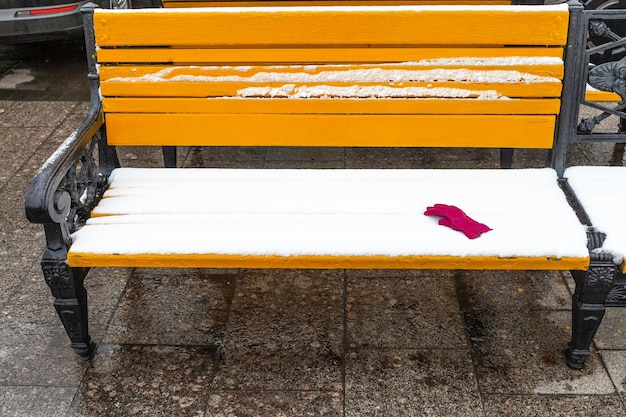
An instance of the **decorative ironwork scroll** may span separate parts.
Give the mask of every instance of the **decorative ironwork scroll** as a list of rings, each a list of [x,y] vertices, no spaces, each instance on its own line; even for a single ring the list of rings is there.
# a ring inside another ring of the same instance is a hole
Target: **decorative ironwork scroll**
[[[599,45],[588,45],[586,53],[586,62],[588,66],[588,71],[586,81],[588,85],[600,91],[615,93],[619,95],[621,99],[617,105],[612,106],[606,103],[592,102],[582,98],[581,104],[603,111],[598,115],[581,119],[578,125],[578,132],[584,134],[593,134],[596,126],[613,114],[621,119],[626,119],[626,69],[626,57],[614,61],[602,62],[594,65],[592,61],[602,60],[607,56],[623,56],[623,53],[606,53],[623,50],[626,43],[626,39],[613,31],[606,22],[610,20],[626,20],[626,15],[622,16],[615,15],[610,19],[601,14],[593,14],[593,12],[585,12],[590,16],[588,22],[588,39],[601,40]],[[616,133],[623,132],[621,121]],[[626,141],[626,135],[623,140]]]
[[[614,62],[609,62],[595,66],[594,68],[590,69],[588,79],[588,84],[597,89],[602,91],[613,92],[619,94],[623,101],[626,96],[626,58],[622,58],[620,61]]]
[[[617,306],[626,307],[626,281],[621,283],[616,283],[610,291],[606,301],[607,306]]]
[[[70,197],[70,209],[66,220],[68,223],[68,231],[72,233],[81,228],[85,223],[89,216],[90,212],[101,196],[104,190],[103,178],[98,174],[98,166],[96,161],[97,155],[97,143],[99,139],[99,133],[91,139],[91,140],[86,148],[81,152],[79,157],[66,173],[59,187],[59,191],[63,191],[68,193]]]

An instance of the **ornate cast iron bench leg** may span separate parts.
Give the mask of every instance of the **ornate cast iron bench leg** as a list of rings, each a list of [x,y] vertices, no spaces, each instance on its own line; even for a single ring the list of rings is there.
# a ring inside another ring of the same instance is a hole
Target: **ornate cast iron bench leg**
[[[71,341],[71,346],[81,358],[87,360],[91,358],[95,350],[95,346],[91,341],[89,334],[88,323],[87,293],[83,285],[84,279],[89,269],[85,268],[72,268],[66,263],[65,248],[54,249],[49,246],[44,253],[41,264],[45,280],[55,298],[54,306]],[[48,234],[55,225],[47,228]]]
[[[578,369],[583,368],[585,360],[590,354],[590,346],[603,318],[605,313],[607,297],[612,288],[617,269],[610,253],[596,253],[592,251],[589,271],[571,271],[576,284],[575,292],[572,298],[572,338],[567,353],[568,364],[571,368]],[[598,238],[602,239],[601,233],[593,233]],[[590,245],[594,243],[592,238]]]

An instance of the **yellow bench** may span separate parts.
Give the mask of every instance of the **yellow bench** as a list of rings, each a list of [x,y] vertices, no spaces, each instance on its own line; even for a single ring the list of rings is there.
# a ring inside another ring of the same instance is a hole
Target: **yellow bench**
[[[597,267],[599,253],[590,256],[587,245],[590,233],[578,220],[559,184],[563,166],[542,169],[380,170],[119,169],[114,147],[129,146],[164,146],[168,166],[173,164],[172,152],[174,146],[455,147],[552,149],[555,141],[566,140],[558,128],[561,106],[573,101],[564,79],[567,41],[580,6],[563,4],[551,6],[339,6],[243,7],[114,11],[86,10],[86,26],[93,93],[90,115],[36,175],[26,201],[29,220],[46,225],[47,247],[42,265],[58,311],[78,354],[88,358],[94,351],[87,331],[86,298],[82,282],[90,267],[347,268],[534,270],[572,270],[581,275]],[[494,230],[472,240],[423,214],[427,207],[439,203],[456,205]],[[581,324],[593,310],[575,316],[568,364],[581,368],[595,331]]]

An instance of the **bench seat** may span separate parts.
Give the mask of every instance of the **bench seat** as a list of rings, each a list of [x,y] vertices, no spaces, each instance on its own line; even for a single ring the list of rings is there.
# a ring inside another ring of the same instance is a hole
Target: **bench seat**
[[[68,257],[70,266],[256,267],[353,268],[540,269],[585,269],[589,262],[585,228],[581,225],[557,184],[557,173],[550,168],[509,170],[300,170],[119,168],[110,176],[110,187],[84,227],[75,233]],[[436,203],[457,205],[471,217],[490,226],[493,230],[472,241],[457,231],[437,225],[438,218],[423,215],[425,208]]]
[[[626,199],[622,196],[626,195],[626,167],[588,166],[568,167],[565,172],[565,176],[582,204],[592,225],[599,231],[606,234],[606,238],[603,244],[602,248],[614,255],[614,260],[617,265],[623,265],[626,258],[626,224],[623,220],[626,212]]]

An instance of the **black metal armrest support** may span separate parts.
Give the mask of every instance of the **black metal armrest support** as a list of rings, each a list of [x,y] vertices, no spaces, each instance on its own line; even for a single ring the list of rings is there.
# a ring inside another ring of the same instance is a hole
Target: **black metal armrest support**
[[[89,216],[90,211],[98,201],[106,188],[108,177],[113,168],[118,165],[114,149],[107,146],[104,130],[104,124],[100,108],[97,106],[92,109],[83,122],[63,143],[38,171],[32,181],[26,197],[26,215],[29,221],[46,225],[54,224],[62,228],[63,240],[68,244],[69,234],[81,227]]]
[[[72,342],[72,346],[80,357],[87,359],[93,355],[95,347],[89,336],[87,313],[87,295],[83,283],[88,270],[84,268],[72,268],[67,263],[67,255],[71,240],[71,234],[82,227],[107,188],[109,175],[114,168],[119,165],[114,148],[107,146],[104,121],[99,100],[92,99],[92,105],[89,113],[82,123],[64,142],[37,172],[29,188],[26,199],[26,215],[31,222],[44,224],[46,244],[41,263],[45,280],[55,298],[54,306]]]

